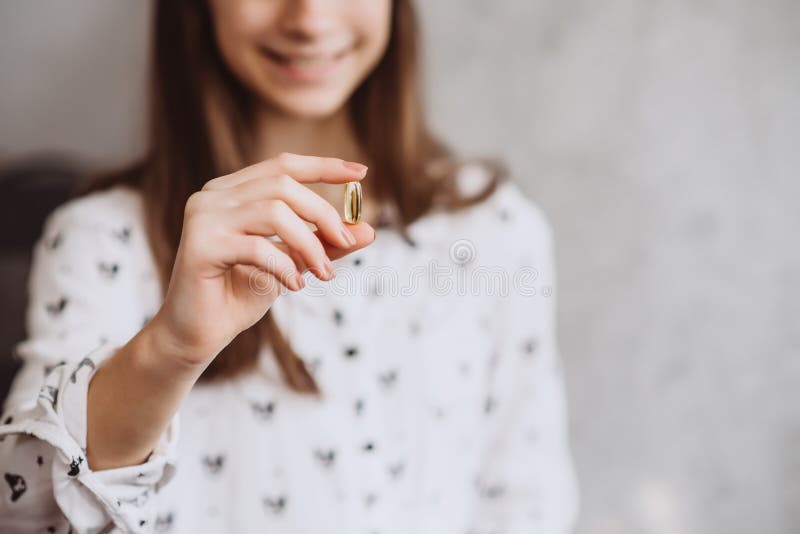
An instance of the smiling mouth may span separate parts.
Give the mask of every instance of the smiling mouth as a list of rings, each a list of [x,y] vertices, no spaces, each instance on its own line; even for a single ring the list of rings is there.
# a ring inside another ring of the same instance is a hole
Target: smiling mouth
[[[282,66],[298,69],[313,69],[326,66],[330,64],[338,61],[348,54],[354,48],[350,46],[342,50],[333,54],[297,55],[282,54],[265,47],[261,49],[268,58]]]

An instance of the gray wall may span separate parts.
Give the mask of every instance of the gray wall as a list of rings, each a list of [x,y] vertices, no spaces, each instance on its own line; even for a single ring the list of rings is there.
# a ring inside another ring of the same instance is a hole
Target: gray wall
[[[145,71],[150,3],[142,0],[127,1],[89,0],[0,0],[0,156],[11,156],[43,150],[67,151],[99,164],[118,162],[141,150],[144,123]]]
[[[436,129],[467,153],[503,155],[526,190],[546,209],[556,227],[560,278],[560,340],[567,373],[574,445],[582,489],[581,533],[728,534],[797,532],[800,516],[800,322],[800,67],[800,3],[795,0],[614,0],[603,2],[584,0],[421,1],[426,26],[428,99]],[[6,0],[0,8],[0,152],[19,154],[44,147],[66,148],[98,162],[115,161],[139,150],[146,3],[92,1]]]

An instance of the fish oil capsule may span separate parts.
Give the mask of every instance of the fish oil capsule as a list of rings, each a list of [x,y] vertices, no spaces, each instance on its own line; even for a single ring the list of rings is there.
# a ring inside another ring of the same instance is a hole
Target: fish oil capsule
[[[354,181],[345,183],[344,196],[344,211],[345,221],[351,224],[355,224],[359,222],[361,218],[362,204],[362,190],[360,182]]]

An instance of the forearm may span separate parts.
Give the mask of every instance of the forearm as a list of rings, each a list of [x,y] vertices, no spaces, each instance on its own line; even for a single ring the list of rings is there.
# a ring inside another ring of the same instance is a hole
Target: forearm
[[[100,365],[89,385],[87,401],[87,460],[91,469],[99,470],[143,463],[153,450],[183,401],[202,372],[203,367],[184,363],[179,352],[181,348],[170,342],[155,318],[112,356]]]

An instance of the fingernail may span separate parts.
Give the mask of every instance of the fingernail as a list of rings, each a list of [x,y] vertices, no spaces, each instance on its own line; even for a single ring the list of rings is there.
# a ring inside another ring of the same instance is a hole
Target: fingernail
[[[319,271],[323,278],[330,279],[333,272],[333,267],[330,260],[326,258],[322,263],[322,267]]]
[[[344,240],[350,247],[355,246],[357,242],[354,236],[347,228],[342,225],[340,229],[340,233]]]
[[[365,175],[368,168],[364,165],[359,163],[354,162],[344,161],[343,164],[347,169],[358,172],[362,177]]]

